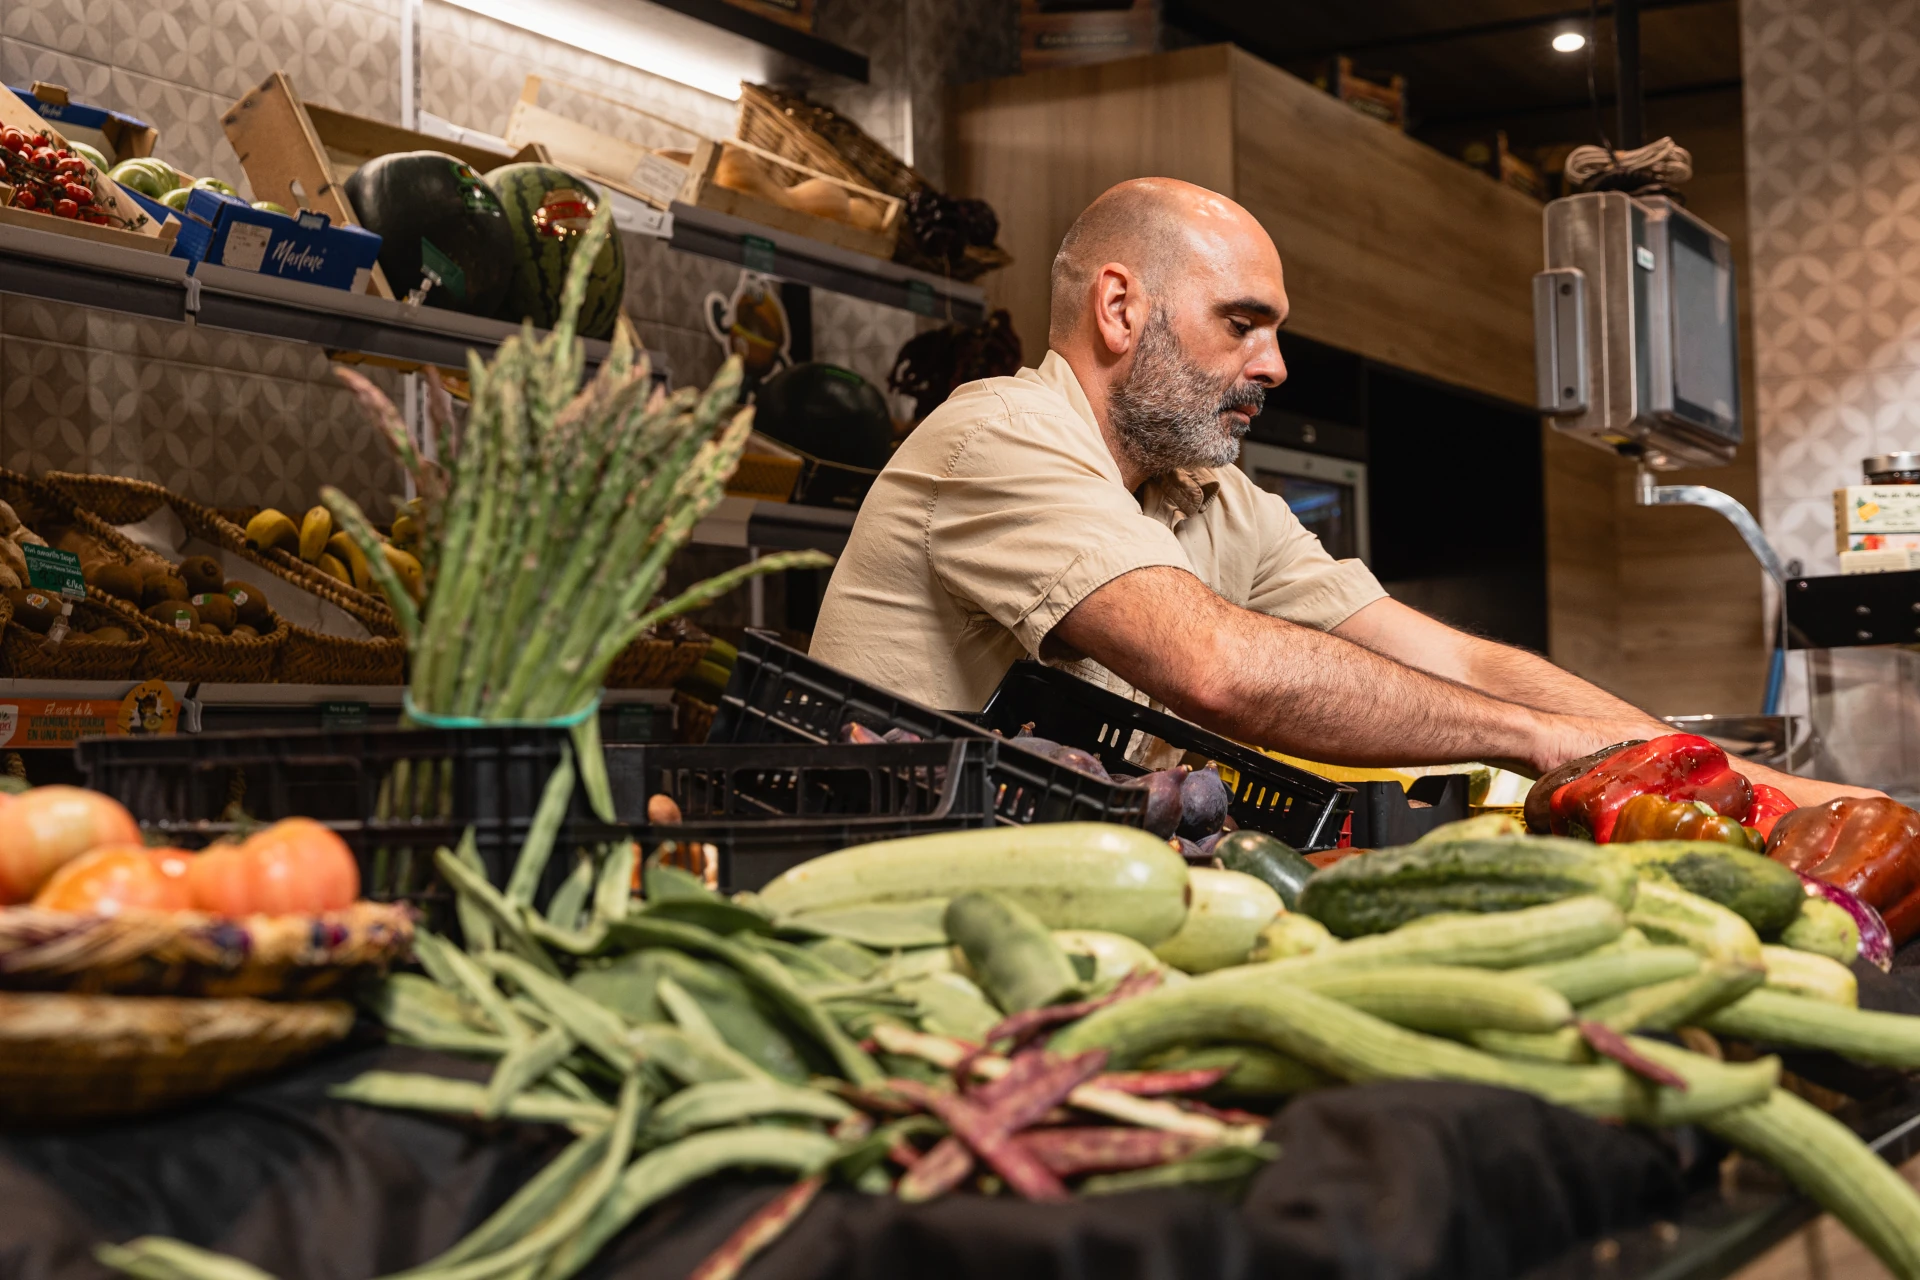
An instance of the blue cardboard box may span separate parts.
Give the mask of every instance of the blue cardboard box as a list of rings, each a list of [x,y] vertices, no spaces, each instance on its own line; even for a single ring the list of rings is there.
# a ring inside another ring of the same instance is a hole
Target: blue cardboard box
[[[8,86],[13,93],[42,118],[53,123],[69,141],[77,140],[101,147],[111,162],[151,155],[159,132],[148,123],[131,115],[92,105],[73,101],[63,86],[37,83],[29,88]]]
[[[381,237],[360,227],[332,225],[325,214],[305,210],[295,217],[254,209],[244,201],[204,188],[192,191],[172,253],[197,265],[203,262],[342,290],[361,291],[367,287],[381,244]]]

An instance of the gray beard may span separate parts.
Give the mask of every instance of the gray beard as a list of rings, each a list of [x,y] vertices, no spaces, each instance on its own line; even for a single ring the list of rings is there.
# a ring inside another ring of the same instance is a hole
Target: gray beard
[[[1136,469],[1151,477],[1184,468],[1230,466],[1236,459],[1249,425],[1227,414],[1232,407],[1251,406],[1257,414],[1264,400],[1264,389],[1255,383],[1242,387],[1205,372],[1186,357],[1163,309],[1156,307],[1150,315],[1126,381],[1109,393],[1109,419],[1119,446]]]

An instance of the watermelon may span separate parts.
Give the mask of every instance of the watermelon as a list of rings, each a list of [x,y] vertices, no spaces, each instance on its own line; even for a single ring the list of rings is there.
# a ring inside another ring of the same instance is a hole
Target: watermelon
[[[537,163],[515,163],[491,170],[485,178],[505,211],[514,239],[512,279],[498,317],[516,323],[527,319],[540,328],[551,328],[556,321],[577,235],[586,228],[598,208],[600,196],[594,185],[564,170]],[[576,328],[583,337],[606,338],[613,333],[624,291],[624,259],[620,235],[609,235],[593,265]]]
[[[505,294],[512,271],[513,239],[505,214],[490,188],[472,167],[452,156],[430,150],[381,155],[360,167],[343,186],[359,223],[382,237],[378,261],[395,295],[406,296],[421,286],[429,271],[439,279],[424,295],[427,305],[483,316],[493,315]]]
[[[885,466],[892,453],[893,426],[885,400],[877,389],[854,371],[823,362],[805,362],[784,370],[762,385],[756,398],[755,428],[766,435],[814,457],[851,466],[877,470]]]

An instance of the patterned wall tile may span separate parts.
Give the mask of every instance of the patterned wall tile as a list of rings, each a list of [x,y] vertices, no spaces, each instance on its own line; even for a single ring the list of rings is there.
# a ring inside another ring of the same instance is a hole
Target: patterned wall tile
[[[42,0],[25,4],[15,0],[0,8],[0,36],[16,38],[44,49],[57,50],[103,64],[112,61],[113,0]]]
[[[0,79],[9,84],[29,85],[36,80],[65,85],[77,99],[102,105],[110,105],[111,64],[21,39],[0,36]]]

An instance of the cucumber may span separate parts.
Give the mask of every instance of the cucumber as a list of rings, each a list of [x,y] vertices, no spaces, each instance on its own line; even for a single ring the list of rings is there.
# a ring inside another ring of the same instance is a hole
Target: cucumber
[[[1723,843],[1688,841],[1644,841],[1609,846],[1643,872],[1656,869],[1690,892],[1720,904],[1742,916],[1758,933],[1770,935],[1787,928],[1800,913],[1806,897],[1798,876],[1783,864],[1758,854]]]
[[[1263,881],[1237,871],[1194,867],[1187,872],[1192,897],[1181,929],[1154,948],[1154,954],[1167,964],[1190,973],[1202,973],[1246,962],[1263,928],[1285,910],[1279,894]]]
[[[969,891],[995,892],[1017,903],[1054,929],[1094,929],[1120,933],[1152,946],[1177,933],[1187,911],[1188,889],[1186,861],[1164,842],[1138,829],[1108,824],[1062,823],[950,832],[863,845],[813,859],[786,872],[759,891],[760,902],[781,918],[864,904],[880,904],[956,896]]]
[[[1696,973],[1625,991],[1580,1008],[1581,1020],[1595,1022],[1621,1033],[1641,1030],[1661,1033],[1691,1024],[1736,1000],[1758,987],[1766,979],[1763,969],[1719,961],[1713,961]]]
[[[1079,980],[1073,965],[1042,922],[1030,912],[1011,901],[991,893],[973,892],[953,898],[945,913],[946,933],[962,950],[980,986],[1004,1014],[1013,1014],[1048,1005],[1078,990]]]
[[[1844,908],[1823,897],[1808,897],[1804,902],[1799,916],[1781,932],[1779,939],[1786,946],[1832,959],[1842,964],[1850,964],[1859,954],[1860,936],[1857,924]]]
[[[1526,825],[1522,820],[1504,812],[1490,812],[1442,825],[1424,834],[1414,841],[1415,846],[1450,842],[1458,840],[1500,839],[1524,837],[1527,833]]]
[[[1487,1029],[1519,1033],[1549,1033],[1570,1023],[1574,1010],[1565,997],[1543,985],[1511,973],[1455,966],[1403,966],[1346,972],[1334,971],[1303,976],[1297,981],[1307,989],[1405,1028],[1449,1035]]]
[[[1309,954],[1338,945],[1326,928],[1317,921],[1296,912],[1288,911],[1278,916],[1261,931],[1249,959],[1254,962],[1285,959]]]
[[[1460,840],[1385,850],[1343,860],[1318,872],[1301,892],[1299,909],[1324,923],[1337,936],[1349,938],[1384,932],[1429,914],[1453,912],[1503,912],[1579,896],[1599,896],[1624,911],[1633,901],[1637,876],[1629,864],[1608,851],[1578,840],[1545,838]]]
[[[1175,1049],[1155,1055],[1140,1064],[1146,1069],[1160,1071],[1207,1070],[1225,1068],[1229,1072],[1208,1093],[1224,1098],[1272,1098],[1294,1094],[1336,1083],[1330,1076],[1262,1046],[1250,1044],[1221,1044],[1199,1049]]]
[[[1392,932],[1340,943],[1292,959],[1245,966],[1236,971],[1288,980],[1298,973],[1415,964],[1442,964],[1501,969],[1544,963],[1587,952],[1618,937],[1625,927],[1625,918],[1611,902],[1589,897],[1487,916],[1474,915],[1425,919]]]
[[[1627,918],[1654,941],[1684,944],[1711,958],[1730,961],[1752,967],[1761,967],[1762,961],[1759,938],[1745,919],[1729,908],[1661,880],[1650,879],[1643,881]]]
[[[1300,891],[1318,869],[1285,843],[1265,833],[1243,829],[1226,834],[1212,849],[1226,869],[1254,876],[1274,889],[1290,912],[1296,908]]]
[[[1858,981],[1849,967],[1828,957],[1788,947],[1763,945],[1762,955],[1768,989],[1849,1007],[1858,1007]]]
[[[1584,1005],[1625,991],[1696,974],[1701,969],[1701,959],[1690,947],[1664,946],[1601,954],[1589,953],[1571,959],[1521,969],[1516,972],[1557,991],[1576,1005]]]
[[[1099,984],[1119,979],[1137,971],[1161,972],[1167,968],[1166,963],[1138,941],[1120,934],[1091,930],[1055,930],[1053,938],[1069,956],[1091,958],[1093,971],[1091,982]]]
[[[1920,1017],[1867,1011],[1762,988],[1704,1019],[1701,1025],[1714,1033],[1788,1047],[1827,1050],[1854,1061],[1905,1069],[1920,1068]]]
[[[1593,1054],[1577,1028],[1569,1026],[1547,1033],[1520,1033],[1496,1030],[1478,1030],[1467,1033],[1466,1039],[1472,1046],[1501,1057],[1572,1064],[1584,1064],[1592,1062]]]

